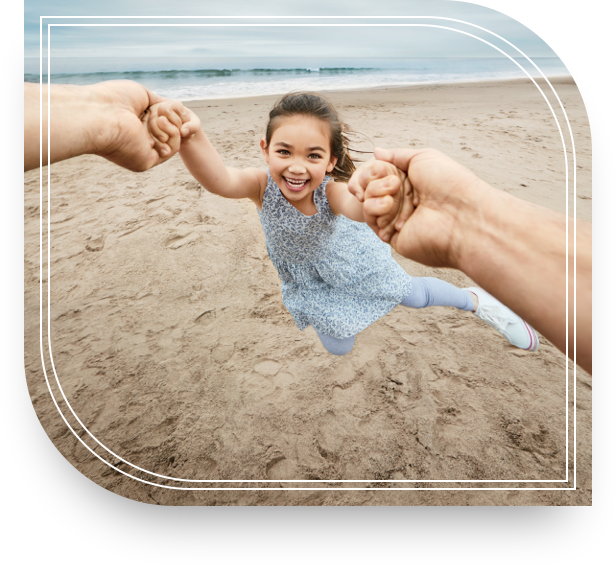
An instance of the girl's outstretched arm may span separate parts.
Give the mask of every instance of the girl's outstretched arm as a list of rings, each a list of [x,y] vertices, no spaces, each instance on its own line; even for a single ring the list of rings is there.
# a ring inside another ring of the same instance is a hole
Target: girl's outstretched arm
[[[196,131],[193,135],[183,138],[180,149],[180,155],[185,165],[194,178],[208,191],[227,198],[250,198],[260,207],[264,189],[267,182],[267,172],[257,168],[238,169],[228,167],[223,163],[222,159],[200,126],[200,120],[191,110],[182,106],[182,111],[189,113],[192,131]],[[172,122],[177,121],[177,108],[173,107],[174,102],[165,102],[152,107],[151,130],[155,130],[157,124],[162,131],[165,120]]]
[[[365,222],[363,208],[363,204],[349,192],[346,183],[331,181],[327,185],[326,190],[326,194],[331,208],[335,215],[343,215],[352,220],[359,222]]]
[[[259,206],[261,205],[262,195],[267,179],[267,173],[263,170],[255,168],[237,169],[225,166],[220,156],[203,131],[202,129],[189,139],[184,139],[180,149],[180,155],[185,165],[194,178],[205,188],[212,193],[228,198],[250,198]]]

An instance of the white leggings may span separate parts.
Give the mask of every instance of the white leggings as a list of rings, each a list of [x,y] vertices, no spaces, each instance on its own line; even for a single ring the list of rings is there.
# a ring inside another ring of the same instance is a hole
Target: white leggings
[[[467,311],[474,311],[474,305],[470,292],[459,288],[439,279],[431,277],[413,277],[411,292],[402,300],[401,305],[417,309],[432,306],[448,306]],[[346,338],[338,339],[322,333],[317,332],[323,346],[332,354],[341,356],[350,352],[355,342],[355,335]]]

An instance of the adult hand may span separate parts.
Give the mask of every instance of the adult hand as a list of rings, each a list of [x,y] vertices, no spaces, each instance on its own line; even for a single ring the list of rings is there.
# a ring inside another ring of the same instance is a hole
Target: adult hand
[[[463,216],[469,205],[480,200],[483,192],[492,190],[489,186],[467,169],[435,149],[399,149],[387,150],[376,148],[375,155],[376,159],[390,163],[407,173],[412,190],[404,192],[404,199],[411,202],[403,205],[405,210],[412,210],[412,215],[400,214],[395,223],[396,230],[388,241],[397,252],[406,257],[430,266],[459,268],[464,221]],[[378,218],[390,213],[395,203],[390,195],[396,184],[392,177],[377,178],[365,169],[352,177],[349,183],[349,190],[364,202],[364,212],[369,224],[377,234],[381,236]]]
[[[592,373],[592,254],[590,225],[520,199],[488,185],[463,166],[434,149],[376,149],[375,158],[394,164],[407,173],[412,187],[413,212],[406,221],[398,220],[390,243],[401,255],[430,266],[457,268],[527,321],[562,351],[567,353],[583,368]],[[394,203],[390,195],[391,186],[383,186],[387,178],[373,179],[363,170],[349,181],[349,190],[364,201],[364,215],[378,217],[391,212]],[[577,325],[567,320],[567,303],[569,313],[574,312],[577,298]],[[577,231],[577,247],[572,239]]]
[[[134,171],[143,171],[164,162],[179,151],[179,140],[172,130],[167,130],[166,135],[155,140],[150,134],[147,125],[147,109],[151,106],[166,100],[141,85],[131,81],[109,81],[92,86],[96,106],[91,107],[92,112],[97,105],[101,110],[98,130],[94,132],[96,137],[94,153],[103,157],[118,165]],[[179,116],[182,122],[191,120],[187,112],[181,112]],[[182,123],[174,125],[181,129]]]
[[[164,100],[140,84],[130,81],[110,81],[88,86],[62,85],[41,86],[29,83],[24,83],[24,169],[28,170],[40,166],[59,161],[84,154],[97,154],[121,166],[134,171],[143,171],[167,160],[177,152],[177,147],[171,147],[165,142],[157,141],[148,133],[145,118],[147,107]],[[49,152],[47,147],[48,95],[50,102],[50,121],[51,125]],[[188,133],[183,126],[181,135],[188,136],[194,133],[190,127]],[[41,94],[43,103],[42,112],[42,124],[39,123]],[[184,115],[182,121],[190,121],[190,116]],[[42,139],[42,148],[38,147]]]

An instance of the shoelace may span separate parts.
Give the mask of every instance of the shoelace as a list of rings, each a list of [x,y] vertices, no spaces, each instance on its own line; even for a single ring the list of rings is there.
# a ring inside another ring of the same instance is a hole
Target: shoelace
[[[485,322],[502,331],[506,331],[507,327],[509,323],[515,323],[517,320],[512,315],[505,312],[503,316],[503,309],[501,306],[491,305],[487,305],[483,306],[479,305],[476,312],[479,317],[485,321]]]

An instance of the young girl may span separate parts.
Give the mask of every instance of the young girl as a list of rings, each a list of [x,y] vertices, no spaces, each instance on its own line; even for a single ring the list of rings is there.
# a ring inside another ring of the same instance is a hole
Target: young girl
[[[310,325],[315,329],[324,347],[332,354],[343,355],[351,351],[357,334],[399,304],[409,307],[448,306],[474,312],[494,327],[515,346],[533,351],[537,349],[538,340],[534,330],[513,312],[479,289],[465,290],[435,278],[412,278],[392,259],[389,245],[382,242],[364,222],[363,204],[350,194],[346,184],[355,168],[348,151],[347,127],[339,118],[334,108],[319,95],[311,93],[291,93],[281,98],[271,110],[265,134],[260,143],[269,171],[254,168],[238,169],[227,167],[200,127],[195,135],[182,140],[180,155],[191,174],[207,191],[229,198],[250,198],[256,205],[265,237],[267,250],[281,280],[283,302],[301,331]],[[168,101],[151,107],[148,126],[153,136],[164,140],[171,121],[179,127],[183,124]],[[391,168],[391,174],[401,174],[393,165],[383,164]]]

